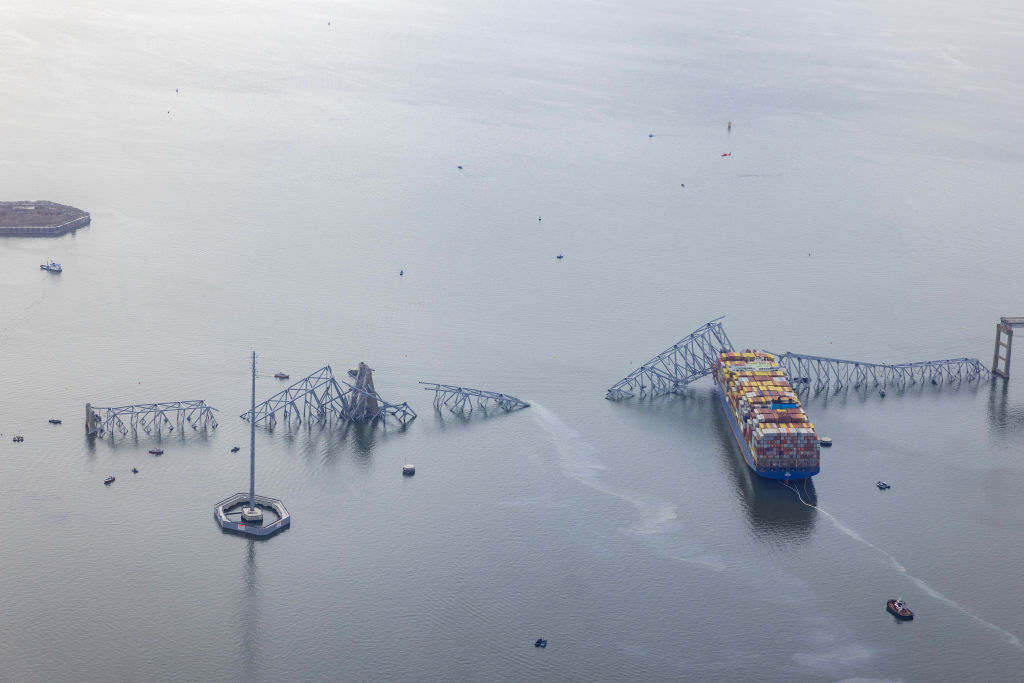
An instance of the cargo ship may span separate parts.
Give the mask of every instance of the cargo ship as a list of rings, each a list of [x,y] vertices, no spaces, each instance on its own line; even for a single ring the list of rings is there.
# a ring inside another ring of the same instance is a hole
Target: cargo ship
[[[743,352],[727,351],[721,353],[714,366],[713,375],[719,390],[719,398],[728,423],[748,467],[761,477],[783,480],[805,479],[820,473],[820,444],[813,425],[804,411],[794,390],[772,354],[766,352],[749,350]]]

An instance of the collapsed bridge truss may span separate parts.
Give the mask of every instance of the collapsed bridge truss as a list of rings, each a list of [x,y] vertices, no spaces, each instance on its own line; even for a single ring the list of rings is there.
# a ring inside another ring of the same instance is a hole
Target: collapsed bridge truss
[[[709,374],[715,362],[722,351],[732,350],[732,345],[721,323],[721,317],[702,326],[634,371],[607,390],[606,399],[617,400],[638,395],[642,396],[648,393],[652,396],[677,392],[691,382]]]
[[[819,390],[831,387],[836,389],[851,385],[855,389],[892,386],[901,387],[910,384],[930,382],[935,385],[958,381],[973,381],[990,378],[992,372],[977,359],[963,358],[896,364],[870,363],[807,355],[788,352],[783,354],[776,354],[776,359],[786,372],[792,384],[799,389],[802,384]]]
[[[856,389],[871,387],[901,387],[911,384],[930,382],[935,385],[952,382],[991,379],[992,372],[977,359],[963,358],[896,364],[870,363],[786,352],[774,355],[796,389],[839,389],[850,386]],[[648,394],[652,396],[677,392],[693,381],[709,374],[720,353],[733,348],[718,318],[704,325],[621,380],[607,390],[606,398],[612,400]]]
[[[434,406],[439,409],[443,406],[447,407],[453,412],[472,413],[473,409],[474,399],[477,406],[485,410],[492,400],[498,407],[507,412],[522,408],[528,407],[529,403],[515,397],[497,392],[485,391],[452,385],[448,385],[428,382],[421,382],[426,390],[435,392]]]
[[[323,422],[332,418],[345,421],[364,422],[392,417],[404,424],[415,418],[416,414],[407,403],[393,404],[383,400],[373,387],[372,369],[360,362],[358,371],[352,371],[356,384],[352,384],[335,378],[329,365],[322,368],[255,406],[255,422],[272,428],[276,425],[279,414],[286,423]],[[240,416],[246,420],[252,419],[252,411],[247,411]]]
[[[216,409],[206,405],[202,400],[131,405],[115,407],[96,407],[86,404],[86,433],[90,435],[112,435],[116,432],[126,435],[130,433],[137,433],[140,429],[147,434],[162,432],[165,428],[171,433],[175,428],[183,429],[187,424],[194,429],[217,428],[217,423],[213,413]]]

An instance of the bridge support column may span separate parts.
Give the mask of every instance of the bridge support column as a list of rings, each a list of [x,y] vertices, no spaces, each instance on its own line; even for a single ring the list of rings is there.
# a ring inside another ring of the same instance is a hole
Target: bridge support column
[[[996,325],[996,333],[992,372],[1008,379],[1009,377],[1013,331],[1013,326],[1002,321]],[[1001,347],[1005,348],[1005,355],[1000,354]],[[1000,360],[1004,361],[1000,368]],[[1005,334],[1005,341],[1002,340]]]

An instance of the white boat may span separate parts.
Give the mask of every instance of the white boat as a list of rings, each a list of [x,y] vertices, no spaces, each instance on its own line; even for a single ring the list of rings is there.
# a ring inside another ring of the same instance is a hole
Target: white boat
[[[403,472],[402,472],[404,476],[413,476],[415,473],[415,465],[407,463],[403,465]]]
[[[61,273],[62,269],[61,265],[51,260],[45,264],[41,264],[40,267],[42,269],[51,272]]]

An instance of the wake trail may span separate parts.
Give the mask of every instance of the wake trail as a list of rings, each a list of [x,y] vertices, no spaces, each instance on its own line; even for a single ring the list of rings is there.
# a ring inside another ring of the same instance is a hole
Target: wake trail
[[[1018,637],[1011,632],[983,619],[969,608],[957,602],[943,594],[923,580],[907,572],[906,567],[897,560],[892,554],[870,542],[824,509],[805,501],[796,486],[780,482],[784,486],[793,490],[802,504],[815,510],[829,518],[835,527],[854,540],[867,546],[887,558],[894,568],[912,580],[919,588],[932,597],[959,611],[984,627],[1002,635],[1010,645],[1024,652],[1024,645]]]
[[[557,415],[532,399],[530,403],[533,416],[544,430],[558,453],[562,470],[567,476],[592,489],[630,504],[640,513],[641,522],[627,530],[628,534],[654,544],[653,537],[675,528],[677,521],[676,507],[672,504],[648,495],[611,485],[603,479],[602,473],[608,468],[596,460],[596,449],[577,431],[563,422]],[[691,547],[681,552],[678,548],[665,552],[676,560],[717,571],[724,571],[724,565],[714,557],[693,557],[700,554],[699,550]]]

